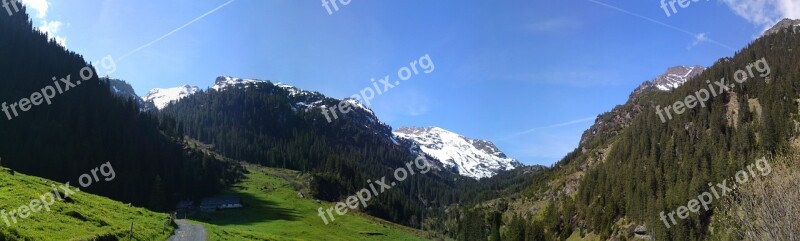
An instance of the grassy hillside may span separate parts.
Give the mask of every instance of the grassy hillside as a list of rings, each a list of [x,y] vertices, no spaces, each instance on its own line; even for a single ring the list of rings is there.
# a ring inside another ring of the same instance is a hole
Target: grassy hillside
[[[326,226],[318,215],[318,207],[328,208],[333,204],[324,202],[319,203],[307,196],[306,182],[298,172],[281,169],[275,169],[249,165],[247,177],[242,183],[223,192],[221,196],[241,196],[246,207],[240,210],[230,210],[213,213],[204,213],[193,218],[198,222],[202,222],[207,229],[211,240],[372,240],[425,240],[420,236],[429,237],[420,231],[401,226],[358,213],[350,212],[343,216],[337,216],[335,221]],[[305,194],[303,198],[298,195],[299,190]]]
[[[9,218],[10,228],[0,216],[0,240],[124,240],[128,239],[131,222],[135,223],[133,228],[135,240],[165,240],[172,234],[173,226],[165,226],[168,220],[168,215],[149,211],[143,208],[131,207],[126,204],[103,197],[81,192],[76,192],[63,201],[56,201],[50,207],[49,213],[44,209],[32,214],[26,219],[17,218],[16,224]],[[18,210],[21,206],[30,204],[31,200],[38,199],[45,193],[52,193],[51,184],[58,186],[64,184],[45,179],[12,172],[8,169],[0,168],[0,210],[5,210],[7,214],[12,210]]]

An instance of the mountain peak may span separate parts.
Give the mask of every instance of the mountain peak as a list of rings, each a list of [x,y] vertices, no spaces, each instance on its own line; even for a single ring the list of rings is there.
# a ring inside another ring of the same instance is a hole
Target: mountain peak
[[[150,90],[148,94],[141,98],[146,102],[150,102],[154,104],[156,108],[160,110],[164,108],[171,103],[193,94],[200,90],[198,86],[183,85],[178,87],[168,88],[155,88]]]
[[[426,154],[437,159],[447,168],[451,168],[461,175],[477,179],[494,176],[500,172],[514,169],[523,166],[520,162],[508,157],[501,151],[490,141],[468,138],[458,134],[439,127],[401,127],[394,131],[395,136],[402,139],[410,140],[420,147],[421,151]]]
[[[699,65],[693,66],[686,66],[681,65],[677,66],[669,67],[666,72],[658,76],[654,79],[643,83],[631,94],[631,98],[636,98],[648,92],[656,90],[661,91],[670,91],[682,85],[687,81],[703,72],[705,68]]]
[[[658,89],[664,91],[668,91],[676,88],[685,83],[689,79],[701,73],[705,69],[701,66],[697,65],[698,66],[675,66],[668,68],[665,73],[657,77],[652,82]]]
[[[771,28],[766,31],[765,30],[764,36],[768,35],[780,32],[780,31],[785,30],[794,31],[798,31],[794,28],[800,28],[800,20],[796,19],[792,19],[786,18],[777,23]]]
[[[269,81],[254,79],[247,79],[239,78],[228,76],[220,76],[216,78],[215,83],[211,88],[218,91],[232,86],[241,85],[246,85],[256,83],[268,83]]]

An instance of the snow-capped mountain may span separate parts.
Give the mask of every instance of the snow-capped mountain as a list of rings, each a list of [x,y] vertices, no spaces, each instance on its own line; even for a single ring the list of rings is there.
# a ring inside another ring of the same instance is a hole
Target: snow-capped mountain
[[[253,79],[248,79],[238,78],[227,76],[221,76],[216,79],[214,86],[209,88],[213,89],[217,91],[221,91],[227,88],[238,86],[242,86],[246,88],[251,84],[260,83],[266,83],[270,81],[268,81]]]
[[[308,111],[316,108],[321,110],[324,107],[331,107],[338,104],[338,102],[345,102],[352,106],[365,112],[371,116],[373,121],[377,121],[377,117],[374,116],[374,112],[356,99],[346,98],[341,100],[330,98],[318,92],[307,91],[293,86],[278,82],[273,85],[286,91],[289,98],[295,100],[294,107]],[[247,88],[253,84],[260,83],[273,83],[269,81],[254,79],[246,79],[227,76],[220,76],[215,80],[215,85],[209,88],[220,91],[233,87]],[[332,100],[336,102],[335,104],[323,103]]]
[[[380,134],[385,136],[397,144],[391,131],[391,127],[380,121],[373,111],[365,105],[359,101],[351,98],[339,99],[328,97],[316,91],[309,91],[279,82],[273,83],[267,80],[251,79],[240,78],[228,76],[218,76],[210,89],[217,91],[224,91],[233,88],[242,88],[247,89],[251,87],[260,84],[258,88],[265,87],[270,90],[275,94],[284,94],[293,104],[295,111],[302,111],[306,112],[313,111],[322,111],[327,108],[329,113],[334,112],[328,109],[332,107],[338,106],[340,102],[344,102],[353,107],[351,112],[344,114],[337,112],[337,118],[347,118]],[[272,89],[270,86],[278,87]],[[283,91],[277,91],[278,89]]]
[[[687,66],[676,66],[668,68],[666,72],[658,76],[653,80],[644,82],[636,89],[630,97],[635,98],[647,92],[655,90],[662,91],[670,91],[680,86],[693,77],[697,76],[705,70],[704,67],[698,65],[693,67]]]
[[[450,168],[463,176],[479,179],[493,176],[502,171],[511,170],[524,165],[518,161],[508,157],[496,147],[493,143],[483,140],[471,139],[450,131],[437,127],[429,127],[425,128],[415,127],[403,127],[394,131],[394,135],[400,139],[410,140],[417,144],[422,152],[440,161],[446,168]]]
[[[146,95],[141,98],[146,102],[153,103],[159,110],[164,108],[171,103],[180,99],[196,93],[200,89],[196,86],[185,85],[181,86],[172,88],[157,88],[153,89]]]
[[[493,176],[502,171],[514,169],[523,165],[519,162],[506,156],[491,142],[467,138],[452,132],[437,127],[425,128],[401,128],[393,133],[391,127],[380,121],[373,111],[359,101],[351,98],[339,99],[328,97],[318,92],[307,91],[290,85],[263,80],[239,78],[227,76],[216,77],[214,84],[207,89],[211,91],[226,91],[234,88],[258,91],[267,91],[272,94],[283,95],[291,101],[294,112],[322,111],[337,106],[343,101],[353,107],[351,112],[346,114],[338,113],[338,119],[346,119],[371,130],[380,135],[384,136],[396,145],[407,147],[411,153],[415,155],[423,153],[440,161],[440,166],[458,173],[463,176],[478,179]],[[195,93],[199,90],[196,86],[186,86],[164,89],[154,89],[147,95],[142,98],[147,102],[154,103],[159,110],[170,104]]]
[[[688,79],[697,75],[701,73],[705,69],[701,66],[696,66],[692,67],[684,66],[674,66],[676,67],[671,67],[663,74],[659,76],[654,80],[652,82],[657,89],[664,91],[668,91],[676,88],[680,86],[685,83]]]

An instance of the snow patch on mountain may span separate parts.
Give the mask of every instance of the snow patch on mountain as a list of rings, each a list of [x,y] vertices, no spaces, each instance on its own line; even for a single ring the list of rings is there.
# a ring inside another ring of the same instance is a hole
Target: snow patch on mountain
[[[376,115],[375,114],[372,110],[362,103],[356,99],[352,98],[345,98],[343,101],[347,103],[351,106],[365,110],[368,113],[372,115]]]
[[[471,139],[450,131],[437,127],[429,127],[425,128],[413,127],[403,127],[394,131],[394,135],[398,138],[412,141],[419,146],[422,152],[440,161],[447,168],[455,169],[460,175],[478,179],[491,177],[503,171],[512,170],[523,165],[518,161],[508,157],[496,147],[493,143],[483,140]]]
[[[156,108],[152,103],[146,102],[140,97],[136,94],[132,86],[128,83],[123,80],[116,79],[112,79],[105,77],[101,77],[100,80],[101,81],[108,84],[111,88],[111,92],[117,96],[127,99],[136,101],[139,105],[140,111],[145,112],[153,110]]]
[[[702,72],[703,68],[700,66],[689,67],[687,66],[676,66],[668,69],[666,73],[656,78],[653,82],[659,90],[665,91],[669,91],[673,89],[677,88],[685,83],[690,78]]]
[[[325,100],[329,98],[317,92],[308,91],[286,84],[278,82],[273,85],[288,92],[288,97],[295,100],[294,107],[298,109],[305,109],[305,111],[309,111],[314,108],[322,108],[329,107],[324,104]],[[141,97],[146,101],[153,101],[159,110],[164,108],[170,103],[177,101],[185,97],[196,93],[199,89],[195,86],[190,86],[186,85],[178,87],[162,89],[160,88],[152,89],[148,95]],[[216,78],[214,85],[209,88],[218,91],[223,91],[230,88],[248,88],[254,84],[261,83],[273,83],[266,80],[240,78],[228,76],[220,76]],[[374,112],[364,104],[353,98],[346,98],[340,101],[347,103],[354,108],[363,110],[369,114],[374,116]]]
[[[141,98],[146,102],[152,102],[159,110],[164,108],[171,103],[196,93],[200,89],[196,86],[186,85],[172,88],[157,88],[153,89],[146,95]]]
[[[294,105],[297,108],[303,108],[307,111],[314,108],[327,108],[324,102],[327,97],[319,93],[305,90],[286,84],[278,82],[279,83],[274,83],[275,86],[284,90],[288,93],[288,97],[296,101]],[[272,83],[269,81],[254,79],[245,79],[227,76],[219,76],[215,82],[215,85],[210,88],[219,91],[236,86],[247,88],[252,84],[259,83]],[[347,98],[340,100],[355,108],[361,109],[369,114],[374,116],[375,114],[372,110],[362,103],[355,99],[351,98]]]
[[[292,104],[291,109],[296,112],[302,111],[307,112],[316,111],[323,112],[323,109],[327,110],[330,115],[337,113],[339,119],[346,115],[349,120],[366,127],[385,137],[395,143],[397,141],[390,139],[394,137],[391,131],[391,127],[380,121],[373,111],[365,105],[357,100],[352,98],[338,99],[328,97],[318,92],[305,90],[279,82],[275,83],[266,80],[238,78],[229,76],[220,76],[216,78],[214,85],[210,86],[208,91],[223,91],[236,88],[238,89],[261,88],[266,87],[265,91],[269,91],[273,94],[278,94],[285,95]],[[197,87],[186,87],[189,85],[179,87],[164,89],[154,89],[146,96],[142,98],[154,104],[159,110],[164,108],[169,104],[180,100],[197,92]],[[344,102],[353,108],[347,113],[331,112],[330,108],[339,106]],[[272,89],[269,85],[276,87]]]
[[[635,99],[651,91],[670,91],[679,87],[685,83],[690,79],[702,73],[706,69],[703,67],[698,65],[696,66],[676,66],[668,68],[666,72],[658,76],[651,81],[646,81],[634,90],[630,97],[631,99]]]
[[[210,88],[219,91],[232,87],[237,86],[242,86],[246,88],[251,84],[260,83],[265,83],[269,81],[258,80],[256,79],[246,79],[238,78],[227,76],[221,76],[216,79],[215,84]]]

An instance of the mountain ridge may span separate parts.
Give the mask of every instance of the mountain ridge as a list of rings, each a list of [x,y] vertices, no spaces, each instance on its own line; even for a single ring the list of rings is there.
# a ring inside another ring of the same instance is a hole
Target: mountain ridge
[[[195,93],[200,89],[196,86],[185,85],[176,87],[168,88],[155,88],[150,90],[147,95],[140,97],[147,103],[151,103],[159,110],[164,108],[168,105],[179,100]]]
[[[794,19],[784,18],[769,29],[764,32],[764,36],[781,32],[782,31],[790,31],[796,34],[799,30],[797,29],[800,28],[800,19]]]
[[[643,82],[640,86],[635,89],[629,98],[636,98],[650,91],[670,91],[679,87],[691,78],[698,75],[704,71],[704,67],[699,65],[691,66],[678,65],[678,66],[669,67],[664,73],[656,77],[652,80]]]
[[[338,99],[328,97],[316,91],[310,91],[280,82],[274,83],[268,80],[241,78],[229,76],[218,76],[215,80],[213,85],[206,89],[210,91],[224,91],[232,89],[248,89],[259,84],[270,84],[287,92],[286,97],[292,101],[292,109],[296,112],[302,112],[319,111],[330,106],[335,106],[340,102],[346,102],[353,106],[353,111],[343,115],[350,120],[358,123],[385,137],[397,145],[401,145],[398,134],[392,131],[392,127],[381,121],[372,110],[355,99],[350,98]],[[455,135],[460,136],[472,146],[472,154],[483,156],[481,158],[467,157],[453,158],[459,155],[450,154],[440,155],[434,158],[440,162],[442,166],[452,168],[464,176],[477,179],[493,176],[502,171],[510,170],[524,165],[518,161],[507,157],[492,143],[487,141],[467,138],[455,133],[447,131],[451,136]],[[197,93],[199,91],[187,91],[188,85],[164,89],[154,89],[145,99],[149,103],[159,100],[155,105],[161,109],[166,108],[168,104],[178,102],[187,97]],[[409,151],[416,154],[420,151],[432,157],[431,152],[442,154],[430,148],[422,148],[418,139],[409,138],[410,144],[418,146],[412,146]]]
[[[413,141],[419,146],[423,152],[437,159],[446,167],[455,170],[461,175],[473,178],[478,179],[494,176],[503,171],[513,170],[518,167],[524,166],[519,161],[509,158],[490,141],[469,138],[451,131],[438,127],[402,127],[397,129],[393,132],[396,137]]]

